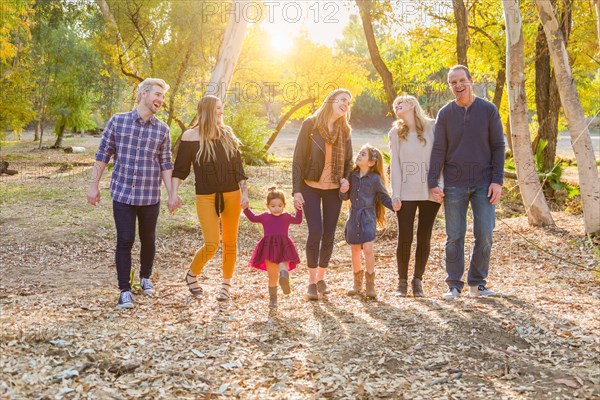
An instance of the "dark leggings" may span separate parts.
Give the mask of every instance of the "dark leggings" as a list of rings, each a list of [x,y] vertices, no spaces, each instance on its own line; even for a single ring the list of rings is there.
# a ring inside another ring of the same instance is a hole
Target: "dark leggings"
[[[135,240],[136,218],[139,223],[139,235],[141,244],[140,251],[140,278],[149,278],[152,272],[153,263],[155,255],[155,233],[157,221],[160,209],[160,202],[154,205],[144,206],[135,206],[113,201],[113,212],[117,233],[117,241],[115,257],[119,288],[122,291],[127,290],[131,290],[130,283],[130,274],[132,266],[132,258],[131,251]]]
[[[408,279],[408,268],[413,237],[414,222],[417,207],[419,211],[418,220],[417,239],[414,278],[422,279],[430,252],[431,233],[440,204],[432,201],[402,201],[401,209],[397,212],[398,224],[398,239],[396,252],[398,272],[400,279]]]
[[[306,255],[308,268],[328,267],[332,253],[336,230],[342,202],[340,198],[338,189],[323,190],[313,188],[303,183],[302,185],[301,192],[305,202],[303,209],[305,214],[308,227],[308,236],[306,244]]]

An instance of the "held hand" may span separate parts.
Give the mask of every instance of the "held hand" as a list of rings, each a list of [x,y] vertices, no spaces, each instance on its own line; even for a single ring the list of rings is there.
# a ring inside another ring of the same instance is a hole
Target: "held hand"
[[[172,194],[174,195],[169,196],[168,203],[168,208],[170,213],[173,214],[176,210],[182,206],[182,200],[180,196],[176,194]]]
[[[396,212],[400,211],[402,204],[401,200],[399,198],[395,198],[392,203],[394,212]]]
[[[492,205],[496,205],[499,203],[502,192],[502,185],[496,183],[492,183],[489,187],[488,192],[488,197],[490,198],[490,202]]]
[[[438,187],[434,187],[436,188],[430,188],[429,190],[435,202],[441,203],[442,202],[444,197],[445,197],[444,193],[442,189]]]
[[[347,179],[343,178],[342,178],[340,182],[340,189],[341,193],[345,193],[349,190],[350,186],[350,185]]]
[[[93,185],[90,185],[90,186],[87,193],[87,202],[91,205],[96,206],[100,201],[100,192],[97,186]]]
[[[242,209],[247,209],[249,206],[249,199],[247,194],[242,194],[240,202],[240,205]]]
[[[304,200],[302,194],[299,192],[298,192],[294,194],[294,207],[298,210],[302,209],[302,208],[304,204]]]

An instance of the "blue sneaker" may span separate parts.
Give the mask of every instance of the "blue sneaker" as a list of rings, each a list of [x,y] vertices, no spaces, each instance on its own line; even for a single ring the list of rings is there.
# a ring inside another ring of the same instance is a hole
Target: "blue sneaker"
[[[129,291],[124,291],[120,293],[119,300],[117,306],[117,308],[122,309],[129,309],[133,308],[133,296],[131,292]]]
[[[154,292],[154,288],[149,278],[141,278],[140,285],[143,291],[143,294],[147,296],[153,296]]]

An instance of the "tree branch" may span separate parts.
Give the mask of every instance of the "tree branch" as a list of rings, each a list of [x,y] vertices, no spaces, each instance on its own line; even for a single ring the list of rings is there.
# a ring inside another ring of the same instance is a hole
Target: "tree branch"
[[[289,118],[299,109],[306,105],[314,102],[316,100],[313,98],[307,98],[294,105],[281,119],[276,128],[274,132],[268,140],[264,147],[264,151],[267,152],[275,140],[281,130]]]

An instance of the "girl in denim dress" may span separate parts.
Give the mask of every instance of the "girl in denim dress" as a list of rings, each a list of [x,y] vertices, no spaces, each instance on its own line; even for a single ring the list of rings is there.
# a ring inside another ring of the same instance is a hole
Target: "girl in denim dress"
[[[374,258],[373,243],[375,239],[377,227],[383,227],[385,223],[385,207],[393,211],[392,201],[385,187],[385,175],[382,155],[380,151],[368,144],[361,148],[355,160],[355,165],[350,178],[350,190],[340,190],[340,197],[344,200],[350,200],[351,206],[348,218],[345,227],[345,238],[347,243],[351,245],[354,280],[354,288],[348,291],[349,295],[359,295],[362,289],[363,275],[366,279],[366,294],[368,298],[376,298],[374,283],[375,276],[374,271]],[[361,250],[364,255],[366,267],[366,276],[361,270]]]

